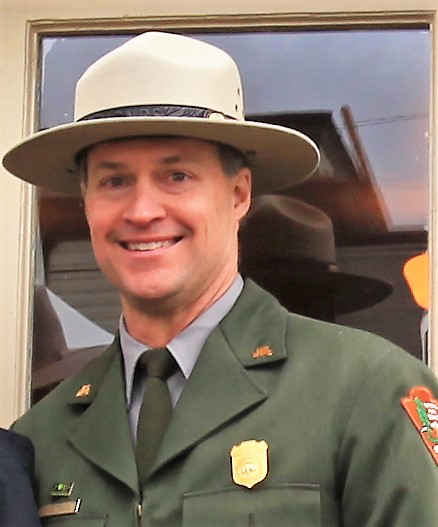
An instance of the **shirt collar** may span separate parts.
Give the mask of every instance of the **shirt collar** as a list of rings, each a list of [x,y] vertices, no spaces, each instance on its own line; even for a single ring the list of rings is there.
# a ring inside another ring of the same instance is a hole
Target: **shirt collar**
[[[225,293],[206,310],[202,313],[188,326],[184,330],[168,343],[167,347],[174,357],[185,379],[189,378],[205,342],[211,332],[229,312],[235,303],[243,288],[243,280],[240,273]],[[133,338],[128,332],[125,325],[123,316],[121,316],[119,323],[120,343],[124,361],[125,375],[126,397],[129,408],[131,401],[132,387],[136,364],[141,354],[150,347]]]

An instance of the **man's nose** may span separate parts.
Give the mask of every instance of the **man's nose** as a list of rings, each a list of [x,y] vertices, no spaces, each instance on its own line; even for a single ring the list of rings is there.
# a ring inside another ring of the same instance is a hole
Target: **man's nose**
[[[138,184],[131,196],[123,215],[125,221],[138,224],[146,224],[154,220],[162,218],[165,216],[165,208],[161,194],[150,185],[144,185]]]

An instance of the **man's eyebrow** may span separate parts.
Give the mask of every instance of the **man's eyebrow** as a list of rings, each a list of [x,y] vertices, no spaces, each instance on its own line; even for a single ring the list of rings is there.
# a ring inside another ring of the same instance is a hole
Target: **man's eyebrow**
[[[98,162],[95,168],[100,169],[118,169],[127,168],[128,164],[123,162],[107,160],[103,160]],[[169,165],[181,162],[183,159],[182,155],[177,154],[163,157],[158,159],[157,162],[161,164]]]
[[[103,160],[99,162],[98,162],[96,166],[94,167],[97,169],[117,169],[126,168],[128,164],[121,162],[107,160]]]
[[[178,154],[175,155],[167,156],[159,159],[158,162],[164,164],[174,164],[179,162],[182,160],[182,156]]]

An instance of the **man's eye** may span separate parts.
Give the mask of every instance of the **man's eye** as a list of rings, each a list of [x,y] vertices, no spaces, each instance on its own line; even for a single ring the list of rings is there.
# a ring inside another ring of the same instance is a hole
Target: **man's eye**
[[[186,173],[182,172],[173,172],[171,175],[171,177],[172,181],[177,182],[183,182],[189,179],[189,177]]]
[[[112,177],[106,178],[103,182],[103,186],[110,187],[114,187],[114,188],[122,186],[125,184],[125,178],[122,176],[110,176]]]

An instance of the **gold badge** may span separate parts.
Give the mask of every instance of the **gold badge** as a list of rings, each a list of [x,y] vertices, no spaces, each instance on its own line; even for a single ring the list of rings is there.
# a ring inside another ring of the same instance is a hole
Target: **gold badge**
[[[232,464],[232,475],[234,483],[238,485],[244,486],[250,489],[251,488],[265,479],[268,472],[268,444],[264,441],[248,440],[242,442],[238,445],[233,446],[230,452]]]
[[[91,384],[86,384],[82,386],[81,387],[78,391],[77,390],[76,397],[85,397],[91,394]]]
[[[263,357],[269,357],[273,355],[273,353],[272,349],[268,346],[263,346],[258,348],[253,352],[253,353],[252,357],[255,359]]]

